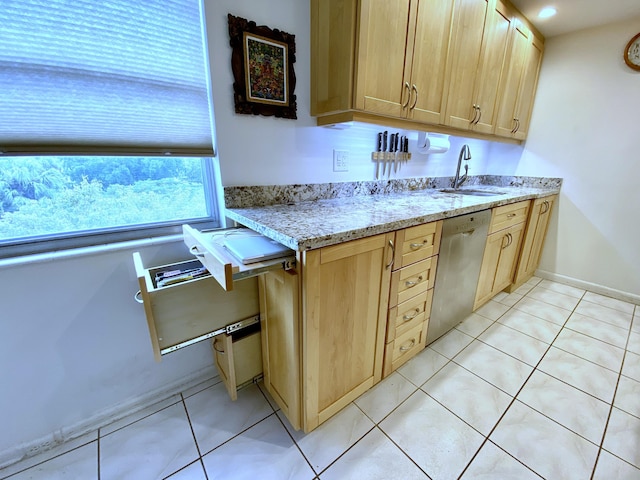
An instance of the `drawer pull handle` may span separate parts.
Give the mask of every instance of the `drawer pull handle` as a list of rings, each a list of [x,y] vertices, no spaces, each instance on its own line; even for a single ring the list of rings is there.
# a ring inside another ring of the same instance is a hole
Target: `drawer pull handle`
[[[193,245],[189,250],[194,256],[202,258],[205,257],[205,254],[198,251],[198,247],[197,245]]]
[[[401,351],[399,352],[405,352],[409,350],[414,347],[416,343],[415,339],[412,339],[409,343],[401,346],[399,350]]]
[[[421,309],[417,308],[409,314],[405,314],[402,319],[406,322],[411,320],[417,316],[420,312],[420,310]]]
[[[512,218],[518,215],[515,213],[511,213],[507,215],[507,218]]]
[[[410,248],[413,250],[417,250],[427,245],[427,241],[423,241],[422,243],[412,243],[410,244]]]
[[[405,283],[405,286],[409,288],[411,288],[423,281],[423,277],[421,274],[415,281],[411,280],[407,280]]]
[[[141,292],[139,289],[136,294],[134,296],[134,300],[139,303],[142,304],[144,303],[142,298],[141,296]]]

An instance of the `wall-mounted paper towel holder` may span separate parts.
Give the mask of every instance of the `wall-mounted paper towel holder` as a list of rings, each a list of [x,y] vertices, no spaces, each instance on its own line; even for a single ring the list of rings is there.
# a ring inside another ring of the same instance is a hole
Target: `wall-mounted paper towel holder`
[[[449,135],[436,133],[418,132],[417,148],[417,152],[423,154],[439,154],[446,153],[450,147]]]

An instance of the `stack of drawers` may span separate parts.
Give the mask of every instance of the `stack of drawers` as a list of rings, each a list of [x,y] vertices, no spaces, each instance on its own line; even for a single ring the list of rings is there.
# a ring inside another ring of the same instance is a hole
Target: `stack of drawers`
[[[425,348],[428,323],[430,314],[438,255],[442,230],[442,220],[397,231],[395,238],[395,251],[391,283],[383,375],[385,377]]]

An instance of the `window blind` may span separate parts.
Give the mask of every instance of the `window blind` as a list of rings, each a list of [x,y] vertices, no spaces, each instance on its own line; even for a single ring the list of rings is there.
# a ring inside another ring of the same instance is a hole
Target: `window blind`
[[[200,0],[112,0],[108,2],[89,0],[3,0],[0,10],[0,153],[36,154],[149,154],[212,155],[212,144],[207,62]]]

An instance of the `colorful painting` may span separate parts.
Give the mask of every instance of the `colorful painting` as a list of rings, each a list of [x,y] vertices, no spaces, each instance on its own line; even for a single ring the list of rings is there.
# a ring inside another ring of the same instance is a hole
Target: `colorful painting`
[[[288,105],[287,90],[287,45],[261,37],[249,34],[245,32],[244,37],[245,63],[247,99],[249,101],[264,103],[273,103],[281,105]]]
[[[230,44],[232,48],[231,63],[234,78],[233,93],[236,113],[269,116],[296,120],[297,100],[295,93],[296,78],[294,68],[296,56],[295,36],[283,31],[256,24],[255,22],[228,14],[228,21]]]

